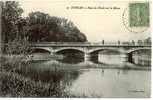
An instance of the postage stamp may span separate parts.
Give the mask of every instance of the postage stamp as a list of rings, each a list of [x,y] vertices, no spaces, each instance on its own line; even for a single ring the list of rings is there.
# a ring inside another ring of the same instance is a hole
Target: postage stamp
[[[149,3],[130,3],[129,6],[129,26],[132,27],[145,27],[149,26],[149,21],[150,23],[149,16],[150,16],[149,11]]]

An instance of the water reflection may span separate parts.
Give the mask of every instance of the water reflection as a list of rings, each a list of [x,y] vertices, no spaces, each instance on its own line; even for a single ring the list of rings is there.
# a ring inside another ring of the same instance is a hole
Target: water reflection
[[[44,53],[37,53],[33,54],[33,59],[36,60],[53,60],[57,59],[55,60],[62,62],[60,63],[75,64],[84,62],[84,53],[76,50],[77,51],[73,50],[70,50],[72,49],[64,51],[57,52],[56,56],[50,56],[50,55],[46,53],[42,54]],[[101,53],[97,54],[97,57],[95,57],[92,55],[90,62],[92,62],[98,64],[102,64],[119,65],[125,63],[123,60],[125,58],[123,58],[121,53],[114,52],[110,51],[112,52],[99,52]],[[137,52],[132,54],[132,62],[130,63],[135,64],[141,66],[150,66],[151,64],[151,56],[150,54],[152,53],[137,53]]]
[[[83,95],[90,97],[148,97],[150,94],[150,73],[151,72],[143,71],[123,70],[125,71],[121,70],[120,71],[116,69],[114,70],[106,69],[103,71],[99,69],[91,69],[87,71],[84,71],[84,73],[78,77],[78,79],[73,82],[72,86],[68,87],[70,88],[70,93],[80,96],[84,96]],[[128,91],[135,91],[145,91],[143,92],[136,92],[138,93]]]
[[[111,64],[115,65],[113,64],[119,65],[124,63],[126,63],[121,60],[123,59],[121,54],[110,54],[112,55],[104,54],[99,54],[99,60],[98,58],[99,63],[107,64]],[[134,64],[142,66],[150,66],[151,64],[151,57],[148,56],[150,55],[145,55],[147,54],[143,55],[133,55],[132,59],[133,57],[133,62],[132,60],[133,63],[131,64]]]
[[[112,55],[103,54],[99,54],[99,60],[98,58],[99,63],[110,64],[122,64],[123,62],[122,63],[122,59],[121,55],[114,54]]]
[[[73,63],[71,64],[79,63],[84,61],[84,53],[78,50],[68,49],[66,50],[62,50],[56,53],[58,55],[63,55],[63,59],[58,59],[58,61],[66,63]]]
[[[115,53],[99,53],[98,55],[98,59],[95,57],[91,58],[91,61],[89,61],[97,64],[106,64],[115,65],[119,65],[125,63],[123,60],[122,54],[118,53],[119,54]],[[135,54],[133,55],[132,56],[132,64],[134,64],[142,66],[150,66],[151,64],[151,58],[149,54]],[[57,61],[59,61],[63,63],[75,64],[80,63],[84,61],[84,56],[83,54],[79,54],[75,53],[74,55],[74,53],[70,54],[68,52],[68,56],[67,54],[63,54],[64,56],[64,58]]]
[[[50,65],[46,64],[48,62],[30,62],[32,63],[28,66],[24,66],[19,70],[16,71],[21,74],[22,74],[27,77],[30,77],[32,80],[46,82],[60,82],[61,80],[67,82],[69,82],[71,80],[73,80],[77,78],[79,74],[80,73],[76,70],[72,71],[59,69],[58,67],[60,67],[60,65],[58,65],[51,63]],[[68,79],[69,81],[67,81]]]
[[[146,68],[150,68],[151,60],[151,58],[147,55],[138,55],[134,54],[133,57],[135,64],[133,64],[122,62],[122,58],[120,54],[99,54],[99,56],[98,61],[101,63],[95,63],[91,61],[87,62],[82,61],[83,56],[81,52],[79,56],[77,55],[78,51],[76,51],[74,58],[74,54],[68,55],[66,55],[63,59],[58,61],[52,59],[48,61],[31,61],[29,65],[24,66],[20,69],[15,71],[16,72],[32,79],[32,80],[46,82],[46,83],[51,82],[49,83],[55,84],[55,88],[59,87],[66,91],[69,95],[76,97],[130,97],[149,97],[150,95],[150,82],[151,74],[150,70],[143,70]],[[62,53],[66,54],[67,53],[63,51]],[[143,67],[139,66],[143,64]],[[136,69],[138,70],[133,70]]]
[[[73,96],[84,97],[149,97],[150,95],[150,84],[151,72],[148,70],[138,70],[118,69],[106,69],[110,67],[106,65],[101,65],[101,68],[94,68],[94,64],[87,65],[83,65],[83,63],[80,65],[63,65],[53,61],[47,61],[45,62],[33,62],[28,66],[21,68],[22,69],[17,72],[36,81],[48,82],[55,83],[57,88],[58,87],[62,87],[68,93]],[[112,65],[111,65],[112,68],[116,66]],[[124,66],[122,65],[122,67],[126,67]],[[93,68],[90,67],[92,66]]]
[[[152,66],[151,65],[151,55],[141,54],[134,54],[133,56],[133,60],[134,64],[141,65],[141,66],[146,65]]]

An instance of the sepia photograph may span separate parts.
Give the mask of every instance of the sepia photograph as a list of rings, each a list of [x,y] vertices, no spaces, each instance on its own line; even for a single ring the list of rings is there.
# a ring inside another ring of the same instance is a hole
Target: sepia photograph
[[[0,98],[151,98],[151,53],[152,49],[151,47],[152,43],[151,38],[151,11],[152,13],[151,4],[151,0],[146,1],[146,0],[137,1],[129,0],[113,1],[109,0],[107,1],[83,0],[81,1],[75,0],[14,0],[8,1],[2,0],[0,3]]]

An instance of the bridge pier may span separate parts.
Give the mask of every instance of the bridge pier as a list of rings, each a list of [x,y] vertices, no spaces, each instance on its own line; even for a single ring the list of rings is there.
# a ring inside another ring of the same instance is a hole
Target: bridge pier
[[[91,56],[91,60],[96,63],[100,62],[99,61],[99,53],[92,53]]]
[[[53,51],[49,53],[51,54],[49,55],[55,55],[55,52]]]
[[[129,60],[128,54],[124,53],[126,54],[122,54],[122,59],[121,57],[122,61],[123,62],[128,62]]]
[[[85,53],[84,55],[84,59],[85,63],[86,61],[90,61],[91,59],[91,54],[89,53]]]
[[[133,63],[134,63],[133,58],[133,53],[129,53],[128,56],[128,62]]]

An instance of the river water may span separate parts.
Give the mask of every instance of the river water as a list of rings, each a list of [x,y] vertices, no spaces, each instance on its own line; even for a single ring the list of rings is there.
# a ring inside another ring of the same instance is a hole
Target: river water
[[[147,56],[135,56],[135,64],[133,64],[122,62],[121,57],[120,55],[104,55],[104,54],[99,56],[99,62],[101,62],[96,64],[94,63],[90,63],[82,62],[78,64],[67,64],[61,63],[58,61],[41,61],[31,62],[30,67],[27,68],[29,69],[24,70],[24,75],[31,78],[35,80],[40,80],[46,82],[48,82],[53,79],[57,80],[59,82],[60,86],[64,86],[65,91],[71,95],[82,97],[150,97],[151,81],[151,70],[147,70],[152,66],[150,65],[151,61],[149,57],[144,60],[142,64],[143,59],[139,59],[137,58],[142,58]],[[139,69],[131,69],[126,68],[126,66],[135,67]],[[56,73],[56,77],[55,78],[54,72]],[[138,63],[141,62],[140,64]]]

